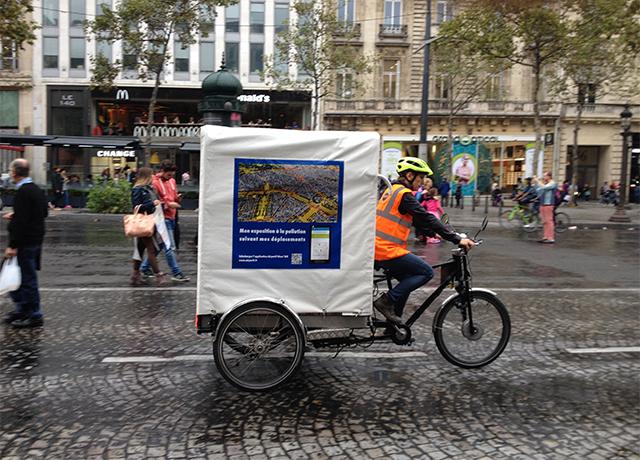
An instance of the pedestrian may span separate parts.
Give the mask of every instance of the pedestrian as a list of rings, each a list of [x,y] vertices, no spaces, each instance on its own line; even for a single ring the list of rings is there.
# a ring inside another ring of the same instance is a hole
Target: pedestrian
[[[102,172],[101,174],[101,178],[102,182],[106,185],[111,178],[110,172],[109,168],[105,168]]]
[[[157,231],[151,237],[140,237],[134,238],[133,270],[130,283],[133,286],[138,286],[144,284],[142,278],[140,270],[143,258],[146,249],[146,259],[152,270],[158,285],[163,285],[168,283],[166,274],[162,273],[159,268],[156,255],[161,244],[157,241],[161,239]],[[161,204],[152,186],[153,176],[153,171],[149,168],[143,167],[138,170],[137,178],[131,193],[132,206],[134,210],[139,205],[139,212],[145,214],[154,214],[156,207]]]
[[[463,182],[462,179],[459,179],[456,185],[455,193],[454,194],[456,203],[455,205],[456,209],[461,207],[462,193]]]
[[[40,268],[42,244],[45,232],[45,219],[48,214],[47,200],[43,191],[30,178],[30,169],[28,161],[21,158],[13,161],[10,166],[10,173],[11,179],[16,185],[16,192],[14,200],[13,212],[5,214],[4,218],[9,220],[8,228],[9,240],[4,253],[5,260],[16,256],[21,273],[21,284],[18,290],[11,292],[10,296],[15,305],[15,309],[5,317],[5,322],[16,328],[27,328],[43,326],[43,315],[41,309],[37,273]]]
[[[65,169],[61,169],[60,174],[62,178],[62,189],[63,201],[64,209],[71,209],[69,192],[70,184],[70,180]]]
[[[424,200],[421,204],[424,209],[429,213],[435,216],[439,221],[444,213],[444,212],[439,199],[437,195],[438,193],[438,188],[432,187],[424,194],[426,195]],[[437,237],[430,237],[432,236],[426,238],[426,243],[431,244],[436,244],[441,242],[442,240],[436,236]]]
[[[445,206],[449,206],[449,195],[451,187],[451,186],[446,177],[445,176],[440,184],[439,183],[438,189],[442,202],[442,206],[447,207]]]
[[[543,184],[539,184],[537,180],[535,184],[540,204],[540,214],[543,221],[543,238],[539,241],[540,243],[551,244],[555,243],[555,229],[554,218],[555,198],[557,186],[555,182],[552,179],[552,175],[550,171],[546,171],[543,176]]]
[[[55,209],[61,209],[63,205],[62,203],[63,199],[63,179],[60,173],[60,168],[56,167],[53,171],[51,179],[52,188],[53,192],[53,201],[52,203]]]
[[[162,248],[167,262],[172,272],[171,280],[179,282],[186,282],[190,279],[184,275],[177,261],[175,254],[175,242],[174,235],[177,209],[181,208],[180,200],[175,179],[176,167],[172,161],[167,159],[162,161],[161,166],[161,171],[153,176],[153,187],[162,205],[164,214],[165,222],[169,236],[170,243],[169,247],[163,243]],[[150,275],[148,262],[145,258],[141,268],[142,273],[146,275]]]
[[[189,186],[191,177],[188,171],[184,171],[182,175],[182,183],[181,185],[185,186]]]

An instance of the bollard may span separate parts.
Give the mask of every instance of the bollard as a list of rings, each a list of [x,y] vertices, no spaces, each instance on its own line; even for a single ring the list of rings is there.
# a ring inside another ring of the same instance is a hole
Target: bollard
[[[465,196],[463,194],[460,201],[460,209],[464,209],[464,200]]]
[[[476,204],[476,197],[475,192],[473,196],[472,194],[472,212],[475,212]]]
[[[489,197],[487,196],[485,196],[485,200],[484,213],[486,215],[488,214],[489,206]]]

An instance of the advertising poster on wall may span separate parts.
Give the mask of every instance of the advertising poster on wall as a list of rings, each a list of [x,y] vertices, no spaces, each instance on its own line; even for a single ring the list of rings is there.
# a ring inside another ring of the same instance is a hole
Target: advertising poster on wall
[[[402,152],[403,147],[401,142],[384,142],[381,160],[380,174],[392,180],[397,178],[396,167],[398,160],[403,157]]]
[[[454,142],[451,163],[452,193],[454,193],[458,186],[462,186],[462,194],[465,196],[473,196],[476,189],[476,183],[478,171],[477,146],[477,142]]]
[[[232,267],[246,269],[339,269],[341,249],[341,222],[343,179],[343,161],[318,161],[251,159],[236,158],[235,162]]]

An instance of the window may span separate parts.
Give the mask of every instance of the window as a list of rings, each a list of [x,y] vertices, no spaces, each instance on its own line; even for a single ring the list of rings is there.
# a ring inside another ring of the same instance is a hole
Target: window
[[[275,33],[277,34],[286,31],[289,19],[289,1],[276,0],[274,13],[274,17]]]
[[[58,69],[58,37],[43,37],[43,67],[46,69]]]
[[[0,128],[19,128],[19,91],[0,91],[0,107],[3,107],[0,111]]]
[[[596,102],[596,94],[597,86],[594,84],[578,84],[578,104],[592,104]]]
[[[225,52],[226,66],[229,71],[234,73],[238,73],[239,67],[239,43],[235,42],[227,42],[225,45]]]
[[[450,98],[450,88],[449,77],[444,74],[436,74],[433,81],[434,83],[434,99],[446,101]]]
[[[174,41],[174,72],[189,72],[189,46],[184,47],[180,41]]]
[[[86,17],[85,12],[85,0],[69,0],[69,23],[70,27],[83,27],[83,24]]]
[[[42,12],[43,16],[42,18],[43,26],[58,27],[59,11],[59,7],[58,0],[43,0]]]
[[[252,0],[250,4],[250,32],[256,34],[264,34],[264,29],[265,7],[264,1]]]
[[[112,61],[112,45],[106,40],[100,40],[100,39],[96,41],[96,55],[100,55],[104,57],[111,63]]]
[[[210,74],[211,73],[215,72],[215,42],[201,42],[199,51],[200,55],[200,74],[202,78]]]
[[[355,0],[338,0],[338,20],[345,23],[353,23],[355,19]]]
[[[206,7],[207,6],[202,5],[200,9],[201,32],[201,36],[207,38],[213,39],[215,27],[215,9]]]
[[[343,70],[338,72],[336,80],[336,93],[338,97],[343,98],[351,98],[353,95],[353,74],[348,70]]]
[[[384,7],[384,25],[388,27],[399,26],[401,25],[401,10],[402,0],[385,0]]]
[[[126,43],[123,43],[122,68],[125,73],[130,73],[137,70],[138,66],[137,57]]]
[[[491,75],[488,80],[486,89],[485,90],[485,96],[487,100],[492,101],[500,101],[504,99],[504,75],[501,73],[495,75]]]
[[[436,19],[436,23],[439,24],[451,20],[453,16],[452,11],[452,6],[450,0],[438,0],[437,4]]]
[[[106,9],[110,9],[112,8],[112,4],[111,0],[96,0],[96,16],[99,16],[103,14],[103,10]]]
[[[289,65],[287,57],[282,55],[280,51],[276,48],[274,51],[274,62],[276,71],[282,73],[288,73],[288,69]]]
[[[85,42],[84,38],[75,38],[71,37],[70,40],[70,69],[85,69]]]
[[[8,41],[0,41],[0,71],[18,71],[18,49],[14,42]]]
[[[250,43],[250,74],[259,74],[263,69],[263,61],[264,47],[263,43]]]
[[[399,93],[400,62],[396,60],[383,60],[383,97],[387,99],[398,99]]]
[[[229,6],[225,8],[225,32],[239,32],[240,13],[240,9],[238,4]]]

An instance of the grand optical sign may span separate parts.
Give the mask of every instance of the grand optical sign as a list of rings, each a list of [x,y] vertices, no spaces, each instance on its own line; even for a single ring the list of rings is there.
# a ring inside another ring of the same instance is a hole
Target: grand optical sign
[[[459,143],[463,145],[468,145],[472,143],[479,142],[487,143],[498,142],[498,136],[453,136],[453,142]],[[440,135],[438,136],[433,136],[433,142],[448,142],[448,135]]]
[[[137,153],[133,150],[99,150],[95,153],[97,157],[110,157],[131,158],[135,158]]]

